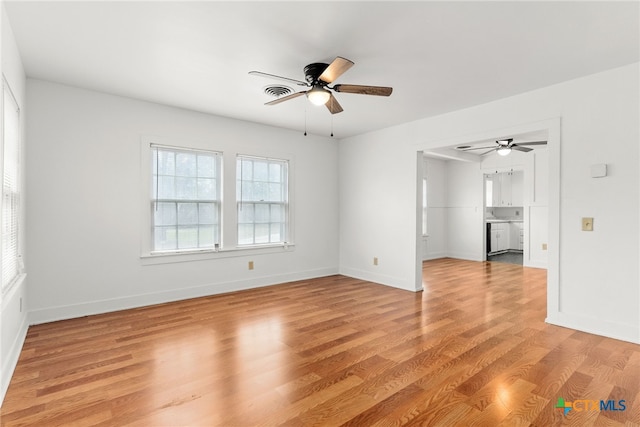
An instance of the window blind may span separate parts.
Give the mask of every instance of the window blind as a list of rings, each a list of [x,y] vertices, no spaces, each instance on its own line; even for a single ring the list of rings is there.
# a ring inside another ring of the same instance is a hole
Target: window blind
[[[15,99],[4,81],[3,91],[3,187],[1,216],[2,236],[1,240],[2,260],[1,266],[2,270],[2,289],[6,288],[14,281],[18,274],[18,247],[20,191],[19,184],[19,154],[20,143],[19,120],[19,108]]]

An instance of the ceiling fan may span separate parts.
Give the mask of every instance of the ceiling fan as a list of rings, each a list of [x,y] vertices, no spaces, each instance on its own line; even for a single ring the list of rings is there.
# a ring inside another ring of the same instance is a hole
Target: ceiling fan
[[[310,89],[294,93],[290,95],[280,97],[272,101],[265,103],[265,105],[275,105],[285,101],[306,95],[310,102],[318,106],[325,105],[332,114],[341,113],[343,110],[331,91],[338,92],[368,95],[385,96],[391,95],[393,89],[390,87],[355,85],[349,84],[337,84],[333,86],[328,86],[331,84],[346,71],[354,65],[354,62],[341,57],[336,57],[330,64],[322,63],[313,63],[304,67],[305,81],[298,80],[257,71],[252,71],[248,73],[252,75],[281,80],[301,86],[306,87]]]
[[[485,155],[495,151],[500,155],[505,156],[509,154],[513,150],[524,152],[528,152],[534,150],[526,146],[531,146],[546,145],[548,141],[537,141],[517,143],[513,143],[513,138],[508,139],[503,139],[495,141],[497,146],[482,147],[460,146],[455,148],[461,151],[484,150],[489,150],[479,154],[481,155]]]

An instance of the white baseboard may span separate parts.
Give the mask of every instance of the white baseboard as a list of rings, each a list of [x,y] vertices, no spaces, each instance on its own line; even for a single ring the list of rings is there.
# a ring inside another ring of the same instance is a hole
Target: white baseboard
[[[437,252],[433,253],[428,253],[423,255],[423,261],[433,260],[448,257],[447,253],[443,252]]]
[[[580,331],[633,343],[640,344],[640,326],[606,321],[590,317],[558,312],[550,315],[545,320],[547,323]]]
[[[450,252],[446,254],[446,257],[451,258],[464,260],[477,261],[483,261],[482,256],[481,254],[480,257],[477,253],[469,252]]]
[[[1,370],[0,405],[1,406],[7,391],[12,377],[18,362],[19,358],[28,330],[29,325],[28,320],[28,316],[24,315],[17,335],[14,338],[8,351],[3,351],[5,357],[2,361]]]
[[[400,289],[416,292],[422,291],[422,288],[419,289],[415,289],[415,283],[407,278],[386,275],[378,273],[374,273],[369,271],[352,268],[340,268],[340,274],[358,279],[380,284]]]
[[[78,304],[37,309],[29,311],[29,324],[33,325],[55,321],[140,307],[157,304],[225,293],[273,285],[295,281],[316,278],[338,274],[337,267],[283,274],[219,283],[209,284],[187,288],[111,299],[94,301]]]
[[[548,269],[548,263],[544,261],[540,261],[530,260],[529,261],[525,261],[523,262],[523,266],[528,267],[544,269]]]

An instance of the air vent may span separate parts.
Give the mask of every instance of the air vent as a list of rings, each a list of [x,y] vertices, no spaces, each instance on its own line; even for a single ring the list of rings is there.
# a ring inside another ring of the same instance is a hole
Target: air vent
[[[284,96],[289,95],[293,93],[293,89],[286,86],[273,85],[269,86],[264,87],[264,93],[270,96],[272,96],[278,98]]]

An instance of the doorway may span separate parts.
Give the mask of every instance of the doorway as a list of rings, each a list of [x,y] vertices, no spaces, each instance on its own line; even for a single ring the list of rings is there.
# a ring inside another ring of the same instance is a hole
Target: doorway
[[[423,245],[422,224],[422,178],[424,171],[422,159],[425,154],[447,160],[473,161],[463,153],[456,153],[454,149],[459,146],[468,145],[482,141],[492,141],[499,137],[508,137],[542,132],[546,134],[548,158],[545,165],[545,172],[536,175],[524,174],[525,185],[531,186],[533,199],[529,201],[529,208],[523,210],[523,223],[528,224],[529,234],[525,232],[523,265],[547,269],[547,322],[556,324],[559,313],[559,258],[560,236],[559,230],[560,212],[560,118],[547,120],[469,135],[461,137],[425,143],[423,148],[418,151],[418,176],[416,182],[416,249],[415,274],[416,289],[422,289],[422,249]],[[477,229],[484,230],[478,244],[469,249],[473,250],[475,260],[486,260],[486,230],[483,226],[485,218],[483,207],[485,203],[481,199],[476,209],[481,213],[477,219]],[[545,228],[544,241],[540,241],[536,231]],[[527,249],[535,249],[534,258],[527,259]],[[482,182],[481,162],[477,162],[477,169],[480,176],[479,181]],[[538,262],[535,257],[544,254],[544,264]],[[543,206],[543,194],[547,201]]]
[[[525,243],[525,232],[529,226],[524,221],[525,198],[524,175],[524,170],[511,168],[506,171],[494,170],[483,175],[484,191],[484,217],[486,257],[485,261],[523,265]]]

